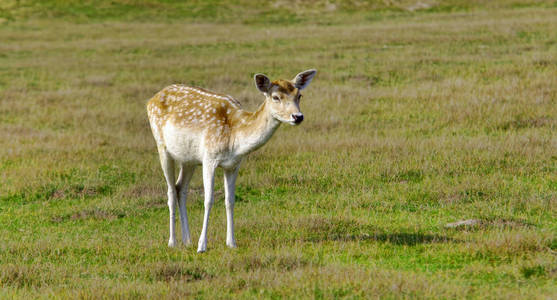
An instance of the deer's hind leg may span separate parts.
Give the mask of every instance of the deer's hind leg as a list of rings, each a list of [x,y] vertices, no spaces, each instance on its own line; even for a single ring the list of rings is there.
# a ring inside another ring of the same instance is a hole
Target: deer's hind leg
[[[179,201],[178,205],[179,207],[180,219],[182,231],[182,240],[183,244],[187,246],[191,245],[191,239],[189,227],[186,207],[186,203],[189,186],[192,176],[195,170],[195,166],[191,166],[183,164],[181,165],[180,173],[176,185],[176,189],[178,193]]]
[[[160,146],[158,148],[161,165],[166,181],[168,190],[167,194],[168,194],[169,220],[169,231],[170,235],[168,245],[169,247],[173,247],[176,245],[175,230],[175,210],[177,199],[177,192],[175,184],[175,166],[173,158],[169,154],[164,147]]]

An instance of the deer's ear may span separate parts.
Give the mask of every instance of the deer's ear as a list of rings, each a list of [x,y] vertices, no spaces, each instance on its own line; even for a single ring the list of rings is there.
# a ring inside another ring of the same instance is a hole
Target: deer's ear
[[[262,74],[255,74],[254,78],[257,89],[263,93],[267,93],[269,90],[271,86],[271,83],[269,79],[266,75]]]
[[[314,69],[310,69],[297,74],[293,81],[294,82],[294,86],[300,90],[301,90],[307,87],[310,83],[313,78],[316,74],[317,71]]]

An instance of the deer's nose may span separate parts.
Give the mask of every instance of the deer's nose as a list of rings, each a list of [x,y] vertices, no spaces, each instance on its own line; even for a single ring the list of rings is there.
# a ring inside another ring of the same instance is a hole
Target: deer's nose
[[[298,113],[296,114],[292,114],[292,118],[294,119],[294,123],[296,124],[300,124],[303,120],[304,118],[302,113]]]

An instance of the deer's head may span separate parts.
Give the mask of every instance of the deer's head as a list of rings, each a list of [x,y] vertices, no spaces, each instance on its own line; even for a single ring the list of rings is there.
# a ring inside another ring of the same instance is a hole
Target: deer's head
[[[302,90],[308,86],[316,73],[316,70],[312,69],[300,73],[292,80],[286,80],[280,79],[271,82],[268,77],[263,74],[256,74],[254,77],[256,86],[266,97],[266,104],[270,108],[271,116],[281,122],[288,123],[292,125],[299,125],[303,120],[303,115],[300,110],[299,104],[302,96],[300,92]]]

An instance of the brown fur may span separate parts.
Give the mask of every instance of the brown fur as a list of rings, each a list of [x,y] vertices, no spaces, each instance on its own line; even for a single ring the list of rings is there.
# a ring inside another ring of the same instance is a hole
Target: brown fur
[[[294,86],[290,81],[280,79],[278,80],[272,81],[272,85],[277,86],[278,91],[289,95],[291,94],[295,94],[297,89]]]
[[[179,127],[187,127],[194,130],[197,129],[207,128],[215,137],[221,136],[231,129],[233,120],[229,117],[240,110],[240,103],[232,97],[225,95],[212,92],[199,88],[189,87],[182,85],[172,85],[162,90],[153,97],[147,104],[149,118],[153,127],[153,133],[158,134],[158,141],[163,141],[162,132],[162,128],[166,122],[171,122]]]

